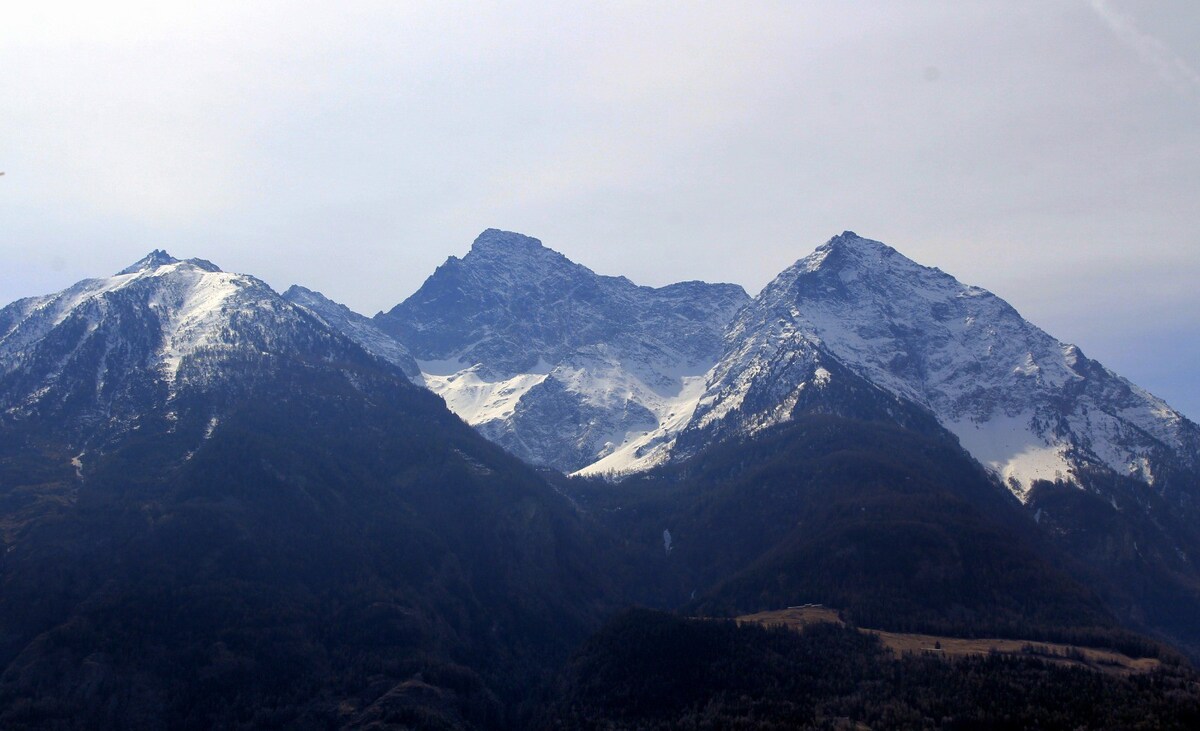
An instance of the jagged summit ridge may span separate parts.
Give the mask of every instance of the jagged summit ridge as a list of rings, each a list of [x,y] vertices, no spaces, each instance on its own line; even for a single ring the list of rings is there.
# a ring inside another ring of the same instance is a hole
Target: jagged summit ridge
[[[379,326],[407,345],[419,360],[455,360],[465,366],[480,364],[497,376],[528,372],[540,360],[555,362],[577,350],[601,343],[624,350],[644,350],[647,357],[673,362],[698,358],[719,349],[720,328],[694,322],[701,311],[737,307],[750,299],[739,285],[701,283],[657,288],[639,286],[622,277],[600,275],[525,235],[490,229],[479,236],[466,256],[449,258],[410,298],[375,319]]]
[[[559,254],[547,248],[539,239],[515,232],[489,228],[480,233],[473,242],[469,252],[483,256],[508,256],[533,253],[542,254]]]
[[[794,281],[801,273],[812,273],[820,271],[844,273],[849,277],[852,270],[879,273],[892,270],[897,274],[926,270],[941,273],[938,269],[920,265],[906,257],[894,248],[882,242],[860,236],[852,231],[845,231],[829,240],[780,274],[778,278],[786,277]]]
[[[135,274],[141,271],[163,265],[177,263],[179,260],[173,257],[164,250],[159,249],[155,249],[147,255],[133,264],[118,272],[117,275]]]
[[[194,258],[183,261],[177,259],[164,250],[156,248],[147,255],[133,264],[118,272],[115,276],[132,275],[147,271],[153,271],[160,267],[183,263],[210,272],[219,272],[222,270],[211,262],[203,259]]]

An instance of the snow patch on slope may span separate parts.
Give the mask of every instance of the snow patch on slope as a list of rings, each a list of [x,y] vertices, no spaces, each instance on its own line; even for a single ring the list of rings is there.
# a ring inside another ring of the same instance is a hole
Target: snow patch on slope
[[[573,474],[580,476],[617,476],[645,470],[662,463],[668,459],[675,435],[685,427],[691,419],[705,389],[707,380],[705,376],[682,376],[680,392],[674,397],[661,400],[647,405],[659,420],[658,428],[650,430],[627,432],[613,440],[611,450],[607,455]]]
[[[1019,498],[1026,498],[1034,480],[1067,480],[1073,477],[1074,467],[1065,455],[1069,445],[1050,440],[1037,434],[1029,425],[1034,421],[1032,414],[1021,414],[1016,416],[1000,416],[982,422],[967,420],[947,423],[947,428],[958,437],[963,448],[1002,479]]]
[[[480,375],[480,368],[478,364],[444,375],[436,374],[446,369],[447,362],[417,361],[421,371],[420,381],[429,389],[444,399],[449,409],[470,425],[476,426],[489,421],[506,419],[513,414],[521,398],[532,388],[545,380],[550,369],[543,363],[531,373],[523,373],[508,379],[487,380]]]
[[[505,379],[489,379],[480,363],[463,369],[459,360],[418,361],[423,384],[444,399],[452,412],[474,427],[511,420],[519,408],[530,406],[530,402],[522,403],[532,389],[550,378],[578,403],[608,413],[621,413],[632,404],[650,411],[656,423],[652,428],[626,428],[624,420],[615,420],[610,424],[598,421],[590,439],[599,445],[597,461],[575,472],[581,475],[620,475],[649,468],[666,460],[675,434],[687,424],[706,385],[706,376],[695,366],[668,366],[646,367],[624,362],[599,348],[593,352],[577,354],[577,363],[566,363],[552,367],[542,360],[529,372]],[[579,426],[563,424],[563,431]]]

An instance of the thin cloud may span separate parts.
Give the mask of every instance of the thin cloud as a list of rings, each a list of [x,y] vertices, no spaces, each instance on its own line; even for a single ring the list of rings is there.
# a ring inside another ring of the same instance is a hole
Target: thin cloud
[[[1183,93],[1200,94],[1200,74],[1160,39],[1141,30],[1131,18],[1112,7],[1107,0],[1090,0],[1091,7],[1119,41],[1137,53],[1143,61],[1151,65],[1162,78]]]

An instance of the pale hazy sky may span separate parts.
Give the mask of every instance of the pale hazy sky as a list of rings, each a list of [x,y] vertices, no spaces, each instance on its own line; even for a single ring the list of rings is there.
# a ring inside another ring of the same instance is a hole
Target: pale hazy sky
[[[369,315],[405,299],[447,255],[462,255],[487,226],[522,231],[597,271],[655,285],[686,279],[734,281],[755,293],[778,272],[844,228],[889,243],[909,256],[996,292],[1041,326],[1200,419],[1200,3],[1061,0],[979,2],[379,3],[229,2],[50,2],[6,8],[0,34],[0,303],[60,289],[81,278],[112,273],[157,247],[259,276],[279,290],[300,282]]]

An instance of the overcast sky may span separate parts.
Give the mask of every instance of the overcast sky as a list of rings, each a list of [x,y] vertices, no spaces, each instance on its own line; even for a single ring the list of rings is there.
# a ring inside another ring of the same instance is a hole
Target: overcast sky
[[[1196,420],[1200,412],[1200,3],[1063,0],[979,2],[381,3],[173,3],[23,3],[5,10],[0,37],[0,302],[57,290],[87,276],[110,274],[157,247],[259,276],[279,290],[300,282],[369,315],[402,301],[449,255],[462,255],[484,227],[521,231],[597,271],[653,285],[688,279],[738,282],[754,295],[774,274],[847,228],[1004,296],[1028,318],[1164,398]]]

